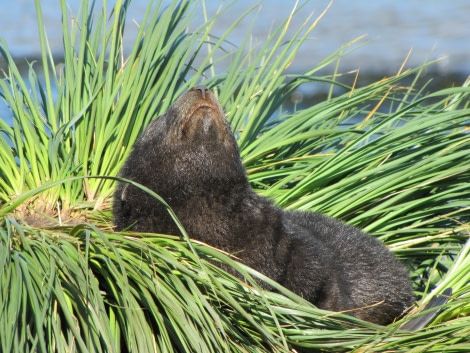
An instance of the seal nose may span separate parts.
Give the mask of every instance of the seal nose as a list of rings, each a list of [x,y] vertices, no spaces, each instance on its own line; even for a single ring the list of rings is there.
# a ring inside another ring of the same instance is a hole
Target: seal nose
[[[199,90],[201,93],[203,99],[205,99],[205,95],[208,90],[208,88],[203,85],[198,85],[194,87],[193,90]]]

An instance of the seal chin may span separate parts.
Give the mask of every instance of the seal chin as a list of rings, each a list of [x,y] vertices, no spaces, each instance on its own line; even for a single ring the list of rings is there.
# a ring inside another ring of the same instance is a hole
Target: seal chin
[[[201,101],[196,105],[195,109],[190,112],[188,116],[188,120],[194,118],[192,117],[198,114],[202,114],[209,115],[209,117],[213,117],[211,116],[218,113],[218,108],[213,105],[205,101]]]
[[[202,141],[206,140],[206,142],[223,141],[227,133],[226,130],[226,125],[224,122],[225,117],[221,115],[219,111],[212,106],[203,104],[191,113],[186,119],[182,127],[182,138],[188,140],[202,139]]]
[[[180,116],[184,119],[180,122],[181,130],[181,135],[182,139],[189,140],[205,139],[215,141],[223,141],[226,135],[231,133],[227,131],[227,124],[224,113],[213,94],[206,88],[202,86],[197,86],[186,93],[181,97],[191,104],[185,104],[185,112]]]

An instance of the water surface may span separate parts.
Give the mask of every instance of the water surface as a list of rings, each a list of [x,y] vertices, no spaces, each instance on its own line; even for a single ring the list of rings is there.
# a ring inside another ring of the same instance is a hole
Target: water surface
[[[361,75],[372,75],[379,77],[396,72],[411,49],[408,66],[417,66],[430,59],[446,57],[432,68],[438,76],[457,75],[458,85],[470,72],[470,1],[466,0],[445,1],[441,0],[354,0],[335,0],[314,31],[310,39],[305,42],[290,70],[297,72],[315,65],[330,54],[355,38],[364,35],[371,41],[342,59],[342,70],[360,69]],[[8,2],[8,6],[0,6],[0,37],[6,40],[11,54],[21,62],[25,62],[24,58],[33,58],[39,56],[38,30],[34,0],[16,0]],[[229,35],[228,40],[239,45],[246,37],[249,25],[256,18],[252,33],[249,33],[254,43],[261,43],[272,28],[278,26],[288,15],[296,2],[291,0],[266,0]],[[231,5],[230,9],[221,15],[214,28],[214,34],[222,34],[242,14],[254,5],[251,0],[240,0],[236,2],[220,0],[207,2],[207,10],[210,17],[221,8]],[[62,51],[61,24],[61,16],[58,0],[40,0],[51,48],[59,57]],[[148,0],[132,0],[129,11],[125,46],[131,49],[137,30],[136,22],[140,22],[148,4]],[[315,18],[329,5],[329,0],[311,0],[304,5],[295,21],[300,22],[313,12]],[[69,0],[70,11],[77,14],[81,0]],[[0,102],[0,118],[7,114],[3,102]],[[196,13],[196,22],[203,20],[202,10]]]

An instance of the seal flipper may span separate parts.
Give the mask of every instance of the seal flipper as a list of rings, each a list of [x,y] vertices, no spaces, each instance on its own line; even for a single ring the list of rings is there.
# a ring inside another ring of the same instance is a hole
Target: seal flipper
[[[428,312],[420,316],[412,319],[404,324],[400,328],[405,330],[414,331],[422,328],[427,326],[432,320],[436,318],[443,308],[441,306],[448,302],[449,298],[452,294],[452,288],[449,287],[441,294],[433,297],[429,303],[420,312]]]

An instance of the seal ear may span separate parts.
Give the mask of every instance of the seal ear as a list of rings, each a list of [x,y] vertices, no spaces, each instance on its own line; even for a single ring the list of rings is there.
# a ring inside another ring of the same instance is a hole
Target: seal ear
[[[129,184],[126,183],[123,188],[121,192],[121,194],[120,201],[122,202],[126,201],[128,194],[128,190]]]
[[[114,209],[115,220],[117,225],[123,222],[127,223],[127,219],[131,214],[132,200],[128,200],[129,195],[129,188],[130,184],[126,183],[125,184],[120,182],[120,185],[124,184],[121,190],[117,189],[115,196],[113,209]],[[123,227],[119,226],[118,229],[124,229]]]

